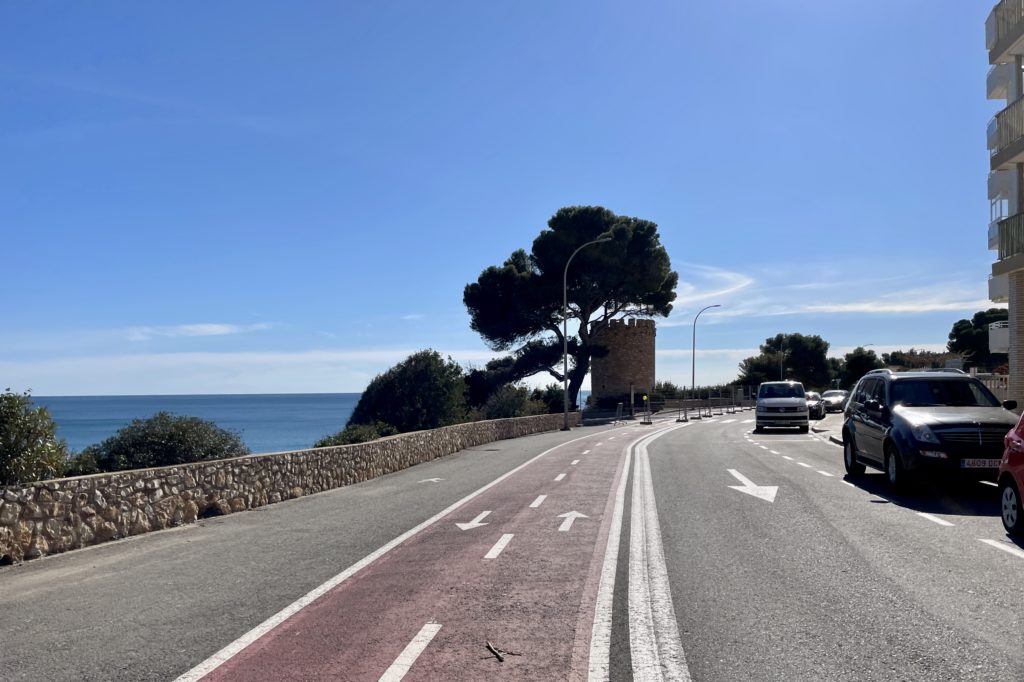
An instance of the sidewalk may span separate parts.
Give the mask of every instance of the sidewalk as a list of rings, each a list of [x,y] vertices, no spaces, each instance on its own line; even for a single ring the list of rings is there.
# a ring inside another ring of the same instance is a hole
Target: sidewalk
[[[822,420],[811,420],[811,431],[824,435],[832,442],[842,446],[842,439],[841,434],[844,415],[841,413],[830,413]]]

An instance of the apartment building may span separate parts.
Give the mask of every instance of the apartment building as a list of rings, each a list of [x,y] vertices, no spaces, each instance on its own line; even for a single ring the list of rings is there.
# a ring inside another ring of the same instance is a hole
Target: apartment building
[[[990,350],[1009,354],[1009,397],[1024,403],[1024,203],[1024,64],[1024,0],[1003,0],[996,4],[986,21],[986,46],[991,66],[987,78],[987,99],[1004,101],[1004,106],[988,124],[987,138],[990,160],[988,195],[990,202],[990,216],[988,238],[988,249],[997,252],[997,260],[993,263],[989,280],[989,299],[996,303],[1008,303],[1009,320],[990,329]]]

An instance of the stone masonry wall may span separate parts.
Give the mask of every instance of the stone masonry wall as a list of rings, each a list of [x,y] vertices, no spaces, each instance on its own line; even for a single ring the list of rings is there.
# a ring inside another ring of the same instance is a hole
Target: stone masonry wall
[[[653,388],[655,381],[655,342],[656,332],[654,320],[645,319],[612,320],[606,325],[595,326],[592,331],[594,342],[607,347],[610,352],[603,358],[593,357],[591,365],[591,380],[592,396],[595,400],[608,396],[628,395],[631,385],[637,394],[648,392]]]
[[[0,488],[0,562],[17,562],[188,523],[204,516],[228,514],[365,481],[468,448],[496,441],[560,429],[563,415],[559,414],[465,423],[432,430],[397,435],[367,443],[243,457],[152,469],[124,471]],[[572,423],[579,424],[579,413],[571,414]]]

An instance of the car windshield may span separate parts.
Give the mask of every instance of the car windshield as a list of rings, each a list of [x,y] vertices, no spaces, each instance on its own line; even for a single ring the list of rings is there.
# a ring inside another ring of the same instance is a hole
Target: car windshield
[[[823,395],[824,398],[830,398],[834,397],[839,398],[845,398],[847,394],[845,391],[837,390],[832,390],[830,391],[826,391]]]
[[[993,394],[978,381],[939,380],[935,379],[915,379],[894,382],[891,389],[891,397],[893,405],[916,406],[967,406],[996,407],[1000,404]]]
[[[817,401],[821,399],[821,397],[818,393],[814,392],[808,392],[805,396],[807,400]]]
[[[803,385],[794,383],[795,384],[776,383],[778,384],[761,384],[758,395],[759,398],[800,398],[805,397]]]

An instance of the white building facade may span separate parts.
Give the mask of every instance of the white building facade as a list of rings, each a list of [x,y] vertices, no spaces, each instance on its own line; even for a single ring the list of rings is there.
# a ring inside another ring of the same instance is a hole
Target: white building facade
[[[1024,197],[1024,0],[1003,0],[996,4],[986,21],[986,46],[991,66],[987,78],[987,97],[991,100],[1003,100],[1004,106],[988,124],[987,139],[990,156],[990,171],[988,177],[988,196],[990,203],[988,234],[988,248],[997,253],[989,281],[989,297],[992,302],[1008,304],[1009,318],[1008,323],[997,323],[998,329],[989,329],[990,351],[1009,354],[1009,397],[1024,403],[1024,206],[1021,201]]]

